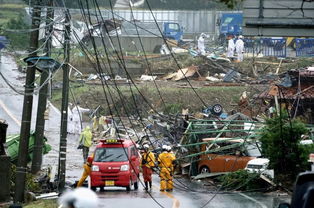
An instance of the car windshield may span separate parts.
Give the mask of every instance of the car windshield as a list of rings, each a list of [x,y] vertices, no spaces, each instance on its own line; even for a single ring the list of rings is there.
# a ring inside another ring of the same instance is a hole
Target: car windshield
[[[263,167],[263,165],[262,165],[249,164],[248,163],[247,168],[254,169],[262,169]]]
[[[128,161],[127,150],[128,149],[120,148],[97,148],[95,152],[95,156],[94,161],[97,162],[115,162]]]

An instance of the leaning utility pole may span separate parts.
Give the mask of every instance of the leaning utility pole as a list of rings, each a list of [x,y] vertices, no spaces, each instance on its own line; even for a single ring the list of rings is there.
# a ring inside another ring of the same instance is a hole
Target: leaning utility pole
[[[59,154],[58,177],[59,182],[58,189],[59,191],[63,191],[65,184],[66,159],[67,139],[67,128],[68,108],[69,86],[69,64],[68,66],[70,55],[70,35],[71,31],[70,24],[70,19],[69,12],[68,9],[65,13],[65,30],[64,41],[65,39],[64,46],[64,53],[63,76],[62,98],[61,115],[61,121]]]
[[[35,76],[36,68],[30,62],[28,65],[26,75],[25,93],[24,98],[22,117],[20,136],[19,148],[18,161],[16,169],[15,193],[14,198],[14,203],[20,203],[24,202],[24,195],[27,166],[28,150],[30,133],[32,112],[33,96]],[[36,56],[36,51],[38,47],[38,42],[40,19],[41,10],[40,7],[40,0],[34,0],[32,16],[32,31],[30,35],[30,45],[29,50],[30,52],[30,56]]]
[[[44,114],[46,110],[47,100],[48,86],[48,82],[49,76],[52,72],[47,68],[42,70],[40,82],[41,89],[39,91],[38,103],[37,110],[37,114],[35,132],[35,136],[32,165],[31,170],[34,175],[40,170],[42,163],[42,153],[43,151],[44,137],[45,121]],[[50,56],[51,52],[51,41],[52,36],[51,34],[53,30],[53,25],[52,23],[54,14],[53,5],[53,0],[49,0],[47,7],[46,24],[47,25],[51,24],[51,25],[46,28],[46,37],[47,39],[45,48],[46,52],[46,56]]]

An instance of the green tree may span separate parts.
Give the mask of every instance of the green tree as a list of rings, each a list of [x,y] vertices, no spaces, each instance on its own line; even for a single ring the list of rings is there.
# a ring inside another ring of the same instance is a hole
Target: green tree
[[[283,112],[278,116],[271,118],[266,121],[266,125],[262,131],[261,141],[262,145],[261,147],[263,156],[269,158],[270,162],[270,168],[274,169],[276,178],[280,181],[282,177],[286,179],[294,180],[298,173],[306,170],[308,154],[309,150],[305,146],[300,144],[301,135],[307,133],[307,129],[305,125],[301,121],[294,119],[292,120],[289,118],[287,113]]]
[[[23,16],[22,14],[15,18],[11,18],[8,22],[1,25],[0,26],[0,35],[6,36],[10,41],[10,44],[13,49],[27,49],[29,45],[29,33],[23,32],[16,32],[13,30],[19,30],[28,29],[30,28],[29,25],[24,22]]]

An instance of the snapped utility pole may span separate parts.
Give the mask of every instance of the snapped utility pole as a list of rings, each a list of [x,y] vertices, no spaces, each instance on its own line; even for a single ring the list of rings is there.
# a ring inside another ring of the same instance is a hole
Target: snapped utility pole
[[[70,47],[70,34],[71,34],[69,10],[68,9],[65,13],[65,28],[64,41],[65,39],[64,46],[64,53],[63,76],[62,98],[61,115],[61,121],[59,154],[58,177],[59,183],[58,188],[59,192],[64,190],[65,183],[66,161],[67,138],[67,128],[68,108],[69,86],[69,69]]]
[[[30,133],[32,112],[33,96],[35,76],[36,68],[30,63],[28,63],[26,75],[25,93],[24,97],[22,117],[20,136],[19,148],[18,161],[16,169],[16,174],[14,202],[18,204],[24,202],[24,195],[26,178],[27,166],[28,150]],[[40,0],[34,0],[32,16],[32,31],[30,35],[30,49],[29,47],[30,56],[36,56],[36,51],[38,47],[38,42],[40,19],[41,12],[40,5]]]
[[[45,119],[44,116],[46,109],[47,102],[48,84],[49,75],[51,74],[51,70],[48,68],[42,70],[40,82],[41,89],[39,91],[38,103],[37,110],[37,114],[35,132],[35,137],[32,164],[31,171],[34,175],[41,169],[42,161],[42,156],[44,140]],[[51,48],[52,36],[51,34],[53,30],[53,24],[50,23],[53,21],[54,14],[53,5],[53,0],[49,0],[47,7],[46,25],[52,24],[46,28],[46,37],[47,39],[45,48],[46,52],[46,56],[50,56],[51,52]]]

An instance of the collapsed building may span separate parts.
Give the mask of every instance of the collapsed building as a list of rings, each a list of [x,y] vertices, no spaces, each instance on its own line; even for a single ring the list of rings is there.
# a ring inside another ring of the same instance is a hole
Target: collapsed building
[[[288,110],[292,118],[298,117],[306,123],[314,124],[314,104],[313,106],[314,98],[314,71],[311,66],[308,70],[291,70],[285,73],[283,77],[282,82],[278,84],[274,84],[267,90],[259,95],[258,97],[268,102],[270,106],[275,106],[278,111],[280,108]]]

